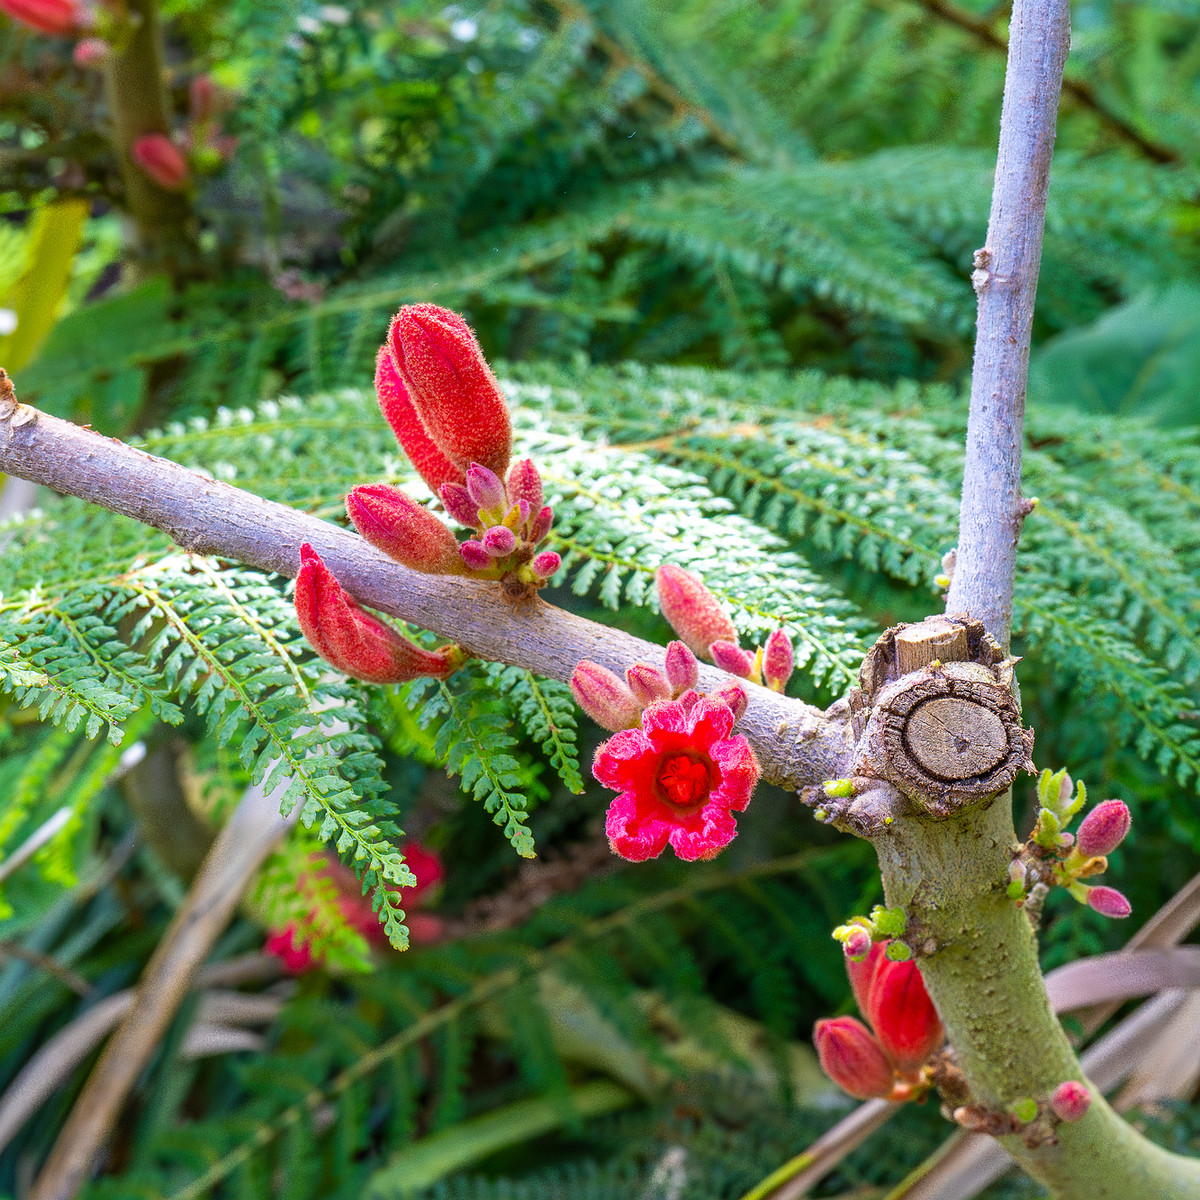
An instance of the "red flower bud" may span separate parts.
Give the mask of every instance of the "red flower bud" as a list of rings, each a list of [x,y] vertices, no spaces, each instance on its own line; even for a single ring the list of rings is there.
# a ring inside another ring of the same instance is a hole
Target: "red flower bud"
[[[745,712],[748,705],[748,696],[741,684],[731,682],[724,685],[711,694],[714,699],[718,700],[732,711],[735,723],[739,720]]]
[[[147,176],[163,189],[171,191],[181,191],[189,182],[190,174],[186,158],[177,146],[165,134],[153,133],[144,135],[134,140],[130,151],[131,157]]]
[[[446,483],[464,484],[464,472],[443,454],[422,423],[406,386],[398,371],[388,347],[384,346],[377,356],[375,386],[381,410],[401,446],[420,476],[435,493]],[[477,524],[477,518],[468,524]]]
[[[857,965],[864,962],[870,954],[873,944],[871,936],[866,929],[861,926],[854,926],[847,933],[843,942],[843,948],[848,964],[848,972],[850,964]]]
[[[70,35],[82,22],[83,13],[77,0],[0,0],[0,10],[16,21],[41,33],[59,36]]]
[[[1122,919],[1130,916],[1132,909],[1130,903],[1126,897],[1116,889],[1105,886],[1095,886],[1088,889],[1087,900],[1088,906],[1101,915],[1109,918]]]
[[[629,687],[614,673],[589,660],[581,660],[570,679],[570,688],[577,702],[586,714],[602,727],[614,732],[639,725],[643,706],[638,703]]]
[[[868,947],[864,958],[851,958],[847,947],[845,965],[859,1011],[869,1019],[871,993],[876,973],[880,965],[885,959],[886,942],[872,942]]]
[[[459,544],[459,552],[464,562],[470,569],[475,571],[488,569],[492,568],[492,558],[481,542],[474,539],[470,539]]]
[[[1050,1105],[1055,1115],[1065,1122],[1079,1121],[1087,1112],[1091,1103],[1091,1093],[1085,1085],[1072,1079],[1058,1085],[1050,1097]]]
[[[479,508],[471,498],[465,486],[452,482],[441,485],[439,494],[449,516],[457,523],[469,528],[480,528]]]
[[[309,642],[320,655],[343,673],[368,682],[381,683],[405,682],[423,676],[446,678],[463,664],[465,653],[458,646],[445,646],[436,651],[428,651],[401,636],[397,631],[368,614],[345,591],[309,544],[300,547],[301,567],[296,580],[295,604],[302,631]]]
[[[91,37],[82,39],[76,43],[72,53],[72,60],[76,66],[85,69],[102,66],[109,59],[112,49],[110,43],[100,38]]]
[[[822,1068],[832,1081],[853,1097],[863,1100],[891,1095],[894,1083],[893,1070],[875,1037],[855,1018],[848,1016],[817,1021],[814,1031],[814,1042]]]
[[[397,368],[409,388],[418,413],[431,438],[449,460],[464,468],[475,461],[503,476],[507,470],[511,448],[511,428],[506,402],[471,330],[460,315],[434,305],[424,304],[403,307],[392,322],[388,340]]]
[[[203,73],[193,77],[189,85],[189,114],[193,122],[205,122],[211,120],[215,114],[217,105],[217,89],[210,76]]]
[[[392,558],[415,570],[430,574],[462,575],[465,569],[454,534],[431,512],[397,488],[381,483],[357,487],[346,498],[347,511],[354,526],[366,541]]]
[[[750,654],[732,642],[724,641],[715,641],[709,648],[713,662],[721,669],[743,678],[752,678],[754,674],[754,659]]]
[[[737,634],[732,622],[721,609],[715,597],[696,576],[672,564],[662,564],[656,574],[657,591],[662,614],[691,650],[698,655],[707,657],[713,642],[724,641],[736,644]]]
[[[672,699],[672,690],[665,676],[654,667],[643,663],[637,663],[626,670],[626,678],[631,691],[640,704],[644,706],[657,700]]]
[[[499,477],[492,470],[473,462],[466,473],[466,489],[471,499],[476,505],[477,509],[503,513],[509,508],[504,486]]]
[[[872,981],[866,1015],[884,1051],[902,1074],[908,1074],[919,1068],[944,1039],[942,1024],[927,992],[915,960],[895,963],[884,955],[879,962]]]
[[[690,649],[682,641],[673,641],[667,646],[665,666],[667,678],[676,694],[696,686],[698,682],[698,661]]]
[[[1093,809],[1080,825],[1076,840],[1076,851],[1085,858],[1109,855],[1119,846],[1129,832],[1131,824],[1130,810],[1121,800],[1105,800]]]
[[[553,509],[549,506],[543,506],[534,520],[529,540],[536,546],[545,539],[553,525]]]
[[[531,568],[536,575],[543,579],[549,579],[560,569],[562,561],[558,552],[546,551],[536,555],[531,564]]]
[[[775,630],[768,638],[764,648],[762,663],[763,680],[767,687],[777,692],[783,693],[794,669],[794,651],[792,643],[783,630]]]
[[[487,554],[493,558],[504,558],[515,550],[517,542],[516,537],[512,530],[502,525],[488,528],[481,539],[482,545]]]
[[[543,487],[540,474],[529,458],[517,461],[509,471],[507,482],[507,492],[509,500],[514,503],[524,500],[528,503],[530,510],[535,512],[540,511],[543,505]]]

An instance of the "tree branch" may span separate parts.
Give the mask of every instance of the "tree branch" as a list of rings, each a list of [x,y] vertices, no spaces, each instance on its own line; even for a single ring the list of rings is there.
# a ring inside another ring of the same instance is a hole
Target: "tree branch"
[[[537,600],[515,606],[501,599],[496,584],[420,574],[387,559],[354,533],[14,402],[0,390],[0,470],[97,504],[167,532],[184,550],[231,560],[293,578],[298,571],[300,543],[310,542],[345,586],[361,602],[463,644],[477,657],[518,665],[559,681],[567,681],[580,660],[586,657],[620,673],[637,661],[663,662],[663,648]],[[844,776],[849,751],[847,726],[839,711],[827,717],[816,709],[754,685],[746,685],[752,700],[739,726],[755,746],[766,779],[790,790]],[[701,687],[710,691],[729,681],[729,676],[713,667],[701,667]]]
[[[978,315],[957,554],[947,602],[948,612],[967,612],[980,620],[1003,648],[1009,644],[1017,541],[1027,509],[1020,496],[1023,425],[1031,329],[1040,261],[1060,86],[1070,41],[1069,0],[1018,0],[1013,11],[992,207],[985,246],[976,253],[973,280],[978,296]]]

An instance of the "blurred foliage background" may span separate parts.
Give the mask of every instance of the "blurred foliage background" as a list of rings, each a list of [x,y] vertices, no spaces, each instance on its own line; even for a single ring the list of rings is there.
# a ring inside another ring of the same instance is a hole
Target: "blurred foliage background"
[[[215,81],[227,156],[196,158],[176,255],[165,264],[137,260],[101,75],[73,64],[71,43],[0,22],[0,355],[24,400],[335,520],[353,483],[406,477],[368,390],[373,356],[398,305],[428,300],[465,312],[507,384],[522,446],[550,468],[565,566],[554,600],[665,641],[645,583],[659,560],[699,564],[747,633],[781,623],[802,640],[796,694],[826,705],[843,691],[875,629],[937,609],[940,557],[953,544],[974,312],[969,265],[986,229],[1009,5],[978,0],[494,0],[481,4],[164,0],[165,88],[180,135],[197,74]],[[717,864],[628,866],[609,855],[588,763],[601,731],[575,723],[564,689],[486,667],[464,673],[437,703],[420,688],[370,690],[324,678],[298,638],[280,581],[182,562],[161,536],[11,484],[0,496],[0,754],[0,1088],[40,1072],[54,1084],[29,1118],[9,1127],[0,1096],[0,1194],[24,1195],[95,1058],[95,1038],[53,1071],[39,1055],[135,981],[180,903],[209,838],[249,782],[246,744],[276,753],[321,710],[345,723],[302,783],[305,802],[336,814],[362,807],[391,842],[404,833],[441,854],[446,879],[419,901],[429,938],[403,955],[373,946],[340,916],[336,888],[312,883],[326,847],[303,828],[273,857],[213,957],[241,969],[187,1002],[144,1076],[90,1195],[737,1200],[846,1111],[813,1066],[811,1023],[852,1006],[831,927],[881,898],[870,849],[820,827],[787,795],[763,787]],[[1042,944],[1047,967],[1116,947],[1199,870],[1200,440],[1200,5],[1191,0],[1076,2],[1035,325],[1026,490],[1045,501],[1026,529],[1016,616],[1023,699],[1039,762],[1132,803],[1135,831],[1113,863],[1136,916],[1120,926],[1067,902],[1051,906]],[[947,1135],[932,1105],[909,1109],[820,1184],[819,1195],[884,1196]],[[256,951],[291,922],[310,940],[317,963],[295,979]],[[146,649],[134,627],[133,594],[198,636]],[[1145,1116],[1159,1140],[1195,1149],[1197,1110],[1185,1102]],[[524,813],[541,857],[522,865],[492,820],[492,811]],[[477,805],[443,769],[455,738],[486,779]],[[67,814],[29,864],[3,869],[30,834]],[[1037,1194],[1009,1179],[988,1196]]]

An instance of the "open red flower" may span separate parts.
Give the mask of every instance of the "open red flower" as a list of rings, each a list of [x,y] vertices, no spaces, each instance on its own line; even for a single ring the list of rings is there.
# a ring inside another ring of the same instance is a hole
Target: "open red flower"
[[[597,750],[592,771],[599,782],[619,792],[607,812],[606,831],[614,852],[633,862],[657,857],[669,843],[682,860],[713,859],[737,834],[733,813],[746,808],[760,773],[755,756],[745,736],[730,735],[735,719],[727,704],[706,696],[689,708],[677,700],[654,703],[645,708],[641,728],[620,730]]]

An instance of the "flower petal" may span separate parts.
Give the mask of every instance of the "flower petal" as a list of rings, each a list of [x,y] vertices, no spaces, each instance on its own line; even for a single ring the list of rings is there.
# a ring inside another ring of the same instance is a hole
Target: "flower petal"
[[[657,857],[667,845],[673,826],[667,822],[645,813],[632,792],[623,792],[612,801],[606,819],[606,833],[614,852],[627,860],[638,862]]]
[[[726,806],[711,800],[693,820],[684,825],[678,825],[670,833],[669,841],[679,858],[688,861],[713,858],[732,841],[736,834],[736,822]]]
[[[760,770],[751,746],[745,737],[737,735],[719,742],[710,749],[709,753],[720,774],[720,781],[713,790],[712,799],[735,811],[743,811],[748,804],[760,774]]]
[[[641,729],[626,729],[616,733],[596,750],[593,765],[593,776],[604,786],[617,790],[624,790],[633,785],[643,756],[653,755],[653,750],[647,737]]]

